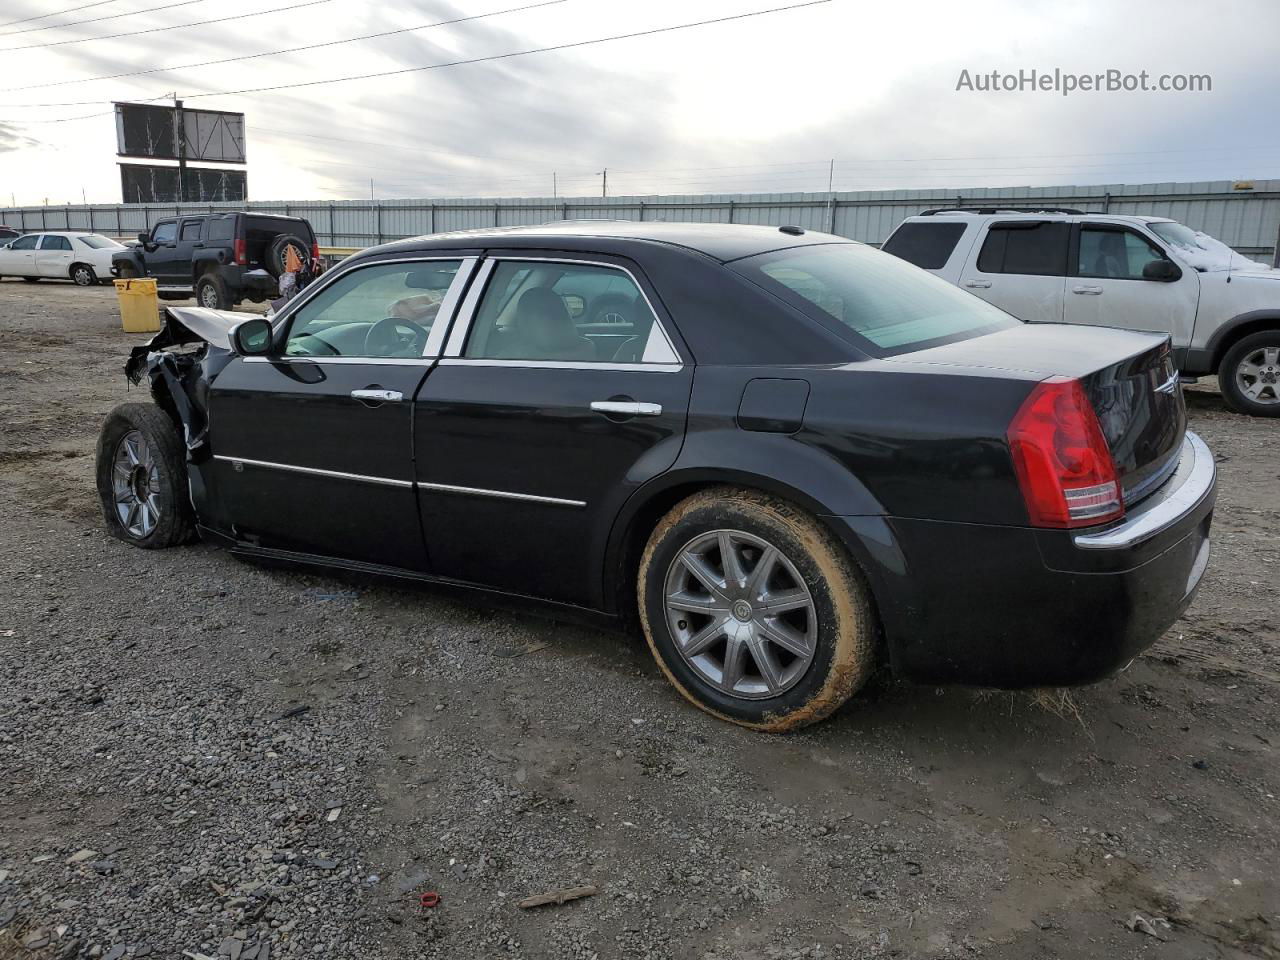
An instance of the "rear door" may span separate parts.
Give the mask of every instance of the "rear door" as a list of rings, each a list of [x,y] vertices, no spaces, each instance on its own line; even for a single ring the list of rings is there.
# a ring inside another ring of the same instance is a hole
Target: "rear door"
[[[1183,270],[1180,279],[1169,281],[1143,279],[1143,269],[1149,263],[1169,258],[1157,242],[1128,225],[1085,221],[1074,228],[1065,313],[1066,322],[1157,332],[1171,335],[1175,347],[1185,348],[1190,344],[1198,302],[1199,278],[1195,271]]]
[[[1066,220],[1020,220],[991,221],[962,273],[959,284],[962,288],[1027,322],[1062,322],[1063,318],[1070,226]]]
[[[174,250],[172,261],[173,266],[172,283],[192,284],[194,281],[192,261],[196,251],[204,247],[203,236],[204,218],[189,218],[181,221],[179,225],[177,245]]]
[[[35,258],[38,275],[49,278],[68,278],[73,255],[70,239],[65,236],[53,234],[44,234],[41,239]]]
[[[623,503],[638,486],[671,467],[683,441],[693,369],[680,352],[656,294],[633,264],[616,258],[512,254],[485,260],[468,294],[439,366],[428,376],[417,398],[415,421],[416,468],[424,533],[437,575],[570,604],[599,605],[600,561],[611,526]],[[616,345],[600,338],[599,325],[615,323],[577,302],[591,293],[612,295],[605,305],[626,303],[631,335]]]
[[[278,323],[276,350],[268,357],[234,358],[211,388],[209,421],[217,502],[222,503],[225,521],[239,541],[266,548],[421,571],[429,570],[414,491],[413,398],[436,355],[474,257],[395,259],[338,270],[310,289]]]

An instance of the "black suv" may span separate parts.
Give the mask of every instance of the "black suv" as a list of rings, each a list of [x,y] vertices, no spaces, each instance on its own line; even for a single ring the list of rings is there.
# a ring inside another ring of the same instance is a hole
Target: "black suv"
[[[257,213],[239,212],[187,216],[160,220],[149,233],[139,234],[137,246],[113,256],[111,273],[117,277],[155,277],[160,299],[185,299],[194,295],[200,306],[226,310],[246,299],[257,303],[279,296],[278,278],[284,271],[287,249],[292,246],[301,261],[320,255],[312,227],[306,219]]]

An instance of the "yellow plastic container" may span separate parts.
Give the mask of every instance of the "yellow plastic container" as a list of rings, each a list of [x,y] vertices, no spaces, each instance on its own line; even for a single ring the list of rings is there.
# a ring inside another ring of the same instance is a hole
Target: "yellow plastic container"
[[[156,280],[152,278],[131,278],[114,280],[121,313],[123,331],[132,333],[157,332],[161,329],[161,324]]]

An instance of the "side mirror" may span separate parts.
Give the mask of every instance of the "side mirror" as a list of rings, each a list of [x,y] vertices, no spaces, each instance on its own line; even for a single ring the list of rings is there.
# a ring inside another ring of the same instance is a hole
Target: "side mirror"
[[[1144,265],[1142,276],[1144,280],[1149,280],[1167,282],[1175,281],[1181,278],[1182,272],[1180,268],[1170,260],[1165,259],[1151,261]]]
[[[267,353],[271,346],[273,330],[269,322],[261,318],[252,318],[237,324],[231,331],[231,342],[236,353],[243,356],[263,355]]]
[[[150,243],[150,237],[149,233],[144,232],[137,234],[138,243],[144,246],[144,247]]]

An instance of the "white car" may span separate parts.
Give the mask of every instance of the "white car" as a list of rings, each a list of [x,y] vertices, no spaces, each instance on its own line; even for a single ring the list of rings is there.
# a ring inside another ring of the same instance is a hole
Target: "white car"
[[[19,277],[30,282],[45,278],[68,279],[81,286],[90,286],[111,277],[111,255],[126,248],[114,240],[100,234],[78,231],[40,231],[23,235],[0,246],[0,277]]]
[[[881,247],[1028,322],[1090,324],[1170,334],[1176,364],[1185,377],[1217,374],[1225,401],[1237,411],[1260,416],[1280,416],[1280,271],[1241,256],[1220,241],[1166,218],[1082,213],[1074,210],[936,210],[904,220]]]

